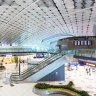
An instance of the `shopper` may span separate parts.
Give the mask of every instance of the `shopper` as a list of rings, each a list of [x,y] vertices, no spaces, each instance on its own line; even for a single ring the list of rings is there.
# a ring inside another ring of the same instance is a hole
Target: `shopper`
[[[78,70],[78,64],[76,64],[76,70]]]
[[[87,76],[89,73],[89,71],[87,67],[86,70]]]
[[[89,75],[91,75],[91,68],[89,66]]]

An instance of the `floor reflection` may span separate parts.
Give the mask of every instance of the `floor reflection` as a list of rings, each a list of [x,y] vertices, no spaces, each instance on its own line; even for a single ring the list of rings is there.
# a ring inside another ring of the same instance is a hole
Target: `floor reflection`
[[[43,96],[69,96],[62,93],[54,93],[54,94],[42,95]]]
[[[68,95],[58,94],[52,94],[48,95],[44,95],[47,96],[66,96]]]

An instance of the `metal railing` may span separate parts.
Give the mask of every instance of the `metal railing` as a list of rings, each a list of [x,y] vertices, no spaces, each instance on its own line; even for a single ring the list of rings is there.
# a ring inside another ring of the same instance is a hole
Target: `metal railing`
[[[21,73],[20,75],[16,73],[16,74],[13,73],[11,77],[11,80],[14,81],[21,81],[25,79],[39,71],[45,67],[49,65],[53,62],[60,58],[61,57],[63,56],[60,54],[55,54],[57,55],[53,55],[52,57],[49,57],[39,62],[37,65],[32,68],[28,68],[28,69],[22,72]]]

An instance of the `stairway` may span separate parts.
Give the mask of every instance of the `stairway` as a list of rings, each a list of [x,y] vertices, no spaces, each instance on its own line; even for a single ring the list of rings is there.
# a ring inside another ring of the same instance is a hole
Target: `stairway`
[[[39,62],[35,67],[29,68],[20,74],[20,75],[16,73],[12,73],[11,80],[12,81],[17,82],[18,81],[22,81],[26,79],[31,79],[33,81],[37,81],[48,74],[55,70],[55,69],[60,67],[60,66],[64,65],[64,55],[63,55],[59,53],[59,54],[54,55],[51,57],[45,59]]]

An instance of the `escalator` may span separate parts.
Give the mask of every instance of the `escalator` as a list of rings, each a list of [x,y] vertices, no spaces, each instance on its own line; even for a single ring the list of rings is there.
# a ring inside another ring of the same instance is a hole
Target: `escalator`
[[[18,81],[22,81],[26,79],[33,81],[37,81],[41,79],[43,77],[50,73],[61,66],[64,65],[64,55],[60,54],[57,54],[53,56],[45,59],[39,62],[36,66],[29,68],[21,73],[20,75],[16,73],[12,73],[11,80],[15,82],[16,81],[17,82]]]

